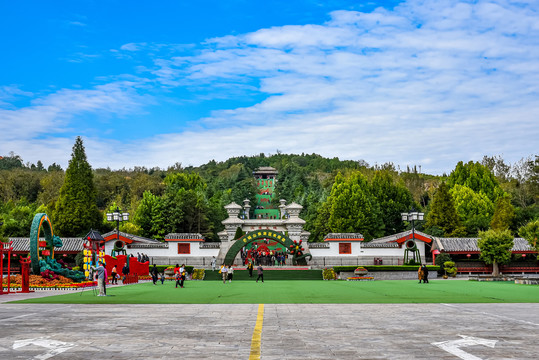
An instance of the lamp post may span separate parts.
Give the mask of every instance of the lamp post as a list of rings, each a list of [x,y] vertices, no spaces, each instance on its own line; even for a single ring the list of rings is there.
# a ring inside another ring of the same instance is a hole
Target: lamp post
[[[424,215],[425,214],[421,212],[417,212],[412,208],[411,212],[407,213],[401,213],[401,216],[403,221],[407,221],[412,223],[412,239],[416,240],[415,239],[415,226],[414,221],[423,221]]]
[[[123,214],[117,205],[117,207],[115,211],[111,213],[107,213],[107,220],[110,221],[115,221],[117,222],[117,226],[116,231],[117,229],[117,241],[121,240],[120,239],[119,234],[119,226],[120,222],[129,220],[129,213],[125,212]],[[129,261],[125,262],[129,268]]]
[[[402,220],[407,221],[412,223],[412,237],[411,241],[408,241],[404,244],[406,245],[404,262],[406,263],[408,259],[408,254],[410,251],[414,253],[414,259],[416,255],[420,263],[421,261],[420,253],[416,246],[415,239],[415,221],[423,221],[424,213],[420,212],[416,212],[413,207],[410,212],[406,213],[401,213]]]

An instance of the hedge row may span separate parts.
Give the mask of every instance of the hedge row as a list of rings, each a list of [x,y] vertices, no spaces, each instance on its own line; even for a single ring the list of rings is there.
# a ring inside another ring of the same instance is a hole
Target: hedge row
[[[265,268],[264,271],[264,280],[322,280],[322,270],[273,270]],[[254,269],[252,279],[249,275],[247,270],[234,270],[234,280],[256,280],[258,275],[256,269]],[[221,274],[217,271],[206,270],[204,280],[222,280]]]
[[[159,273],[163,273],[166,268],[171,267],[172,267],[173,269],[174,265],[156,265],[156,269],[157,268]],[[192,274],[194,267],[195,266],[192,266],[186,265],[185,268],[187,272],[187,273]],[[153,265],[150,265],[149,267],[150,273],[153,268]]]
[[[371,272],[382,271],[418,271],[419,265],[396,265],[398,266],[392,265],[364,265],[360,266]],[[335,272],[339,273],[342,272],[352,272],[359,266],[334,266],[333,268]],[[431,265],[427,265],[428,271],[435,271],[439,270],[439,266]]]

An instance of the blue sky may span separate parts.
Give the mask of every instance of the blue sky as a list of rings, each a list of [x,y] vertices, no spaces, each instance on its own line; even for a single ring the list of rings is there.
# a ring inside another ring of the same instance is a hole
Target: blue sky
[[[400,166],[421,165],[424,172],[438,174],[452,171],[457,161],[480,160],[483,155],[502,155],[509,163],[539,152],[539,2],[535,1],[344,1],[227,1],[18,1],[0,3],[0,35],[3,55],[0,60],[0,156],[13,151],[26,161],[67,164],[76,135],[83,137],[91,166],[116,168],[139,166],[199,165],[213,159],[219,161],[239,155],[286,153],[310,153],[381,164],[390,161]]]

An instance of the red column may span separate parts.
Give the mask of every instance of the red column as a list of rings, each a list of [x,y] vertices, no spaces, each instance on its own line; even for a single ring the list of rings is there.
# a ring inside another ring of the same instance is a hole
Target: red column
[[[28,258],[22,258],[21,256],[20,260],[21,266],[21,289],[20,293],[25,293],[34,292],[33,290],[29,290],[29,271],[31,260],[28,256]]]

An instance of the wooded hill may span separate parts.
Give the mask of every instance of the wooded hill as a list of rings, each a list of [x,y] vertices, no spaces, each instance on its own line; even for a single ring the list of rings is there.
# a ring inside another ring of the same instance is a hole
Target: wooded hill
[[[92,169],[87,162],[81,138],[77,138],[68,168],[64,172],[57,163],[45,168],[41,162],[26,165],[20,157],[12,153],[0,159],[0,220],[4,237],[28,236],[32,218],[36,212],[45,212],[51,216],[55,232],[61,236],[81,236],[91,228],[104,232],[112,230],[116,224],[106,221],[104,214],[118,208],[130,213],[130,221],[121,224],[121,231],[159,239],[172,232],[200,232],[210,240],[218,240],[217,233],[223,229],[221,222],[227,215],[223,207],[233,201],[241,205],[245,198],[255,201],[255,188],[252,172],[261,166],[271,166],[279,171],[275,197],[276,206],[280,198],[303,205],[301,216],[307,222],[305,229],[311,232],[311,241],[320,241],[328,232],[360,232],[368,240],[408,229],[411,225],[401,221],[400,213],[409,211],[412,207],[426,213],[426,221],[416,224],[416,228],[436,236],[476,236],[479,230],[508,227],[516,236],[519,227],[539,217],[539,156],[528,157],[514,164],[506,164],[501,157],[484,157],[480,163],[459,163],[449,175],[437,176],[419,173],[415,167],[401,172],[390,163],[372,167],[367,162],[324,158],[315,154],[282,154],[235,157],[223,162],[211,161],[199,167],[183,167],[177,164],[167,169],[137,167],[133,169]]]

